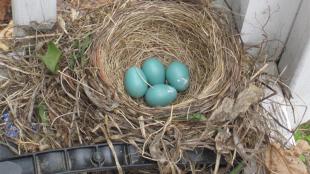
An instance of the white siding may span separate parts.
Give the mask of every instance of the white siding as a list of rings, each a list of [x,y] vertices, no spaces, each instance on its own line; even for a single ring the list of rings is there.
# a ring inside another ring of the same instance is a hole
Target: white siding
[[[268,40],[267,48],[268,54],[273,60],[277,59],[281,53],[283,48],[291,29],[292,24],[298,10],[299,4],[301,0],[241,0],[241,9],[245,16],[243,18],[243,23],[240,30],[242,37],[243,41],[248,45],[256,45]],[[258,49],[252,49],[251,53],[255,54]],[[240,0],[233,1],[238,5]],[[244,6],[247,4],[247,7]]]
[[[244,18],[246,14],[248,8],[249,2],[251,0],[227,0],[227,1],[231,7],[233,11],[233,12],[236,22],[238,28],[241,29],[244,21]]]
[[[292,119],[295,125],[299,124],[300,121],[306,121],[310,119],[310,114],[309,110],[303,117],[306,107],[306,106],[310,106],[310,43],[310,0],[303,0],[300,10],[297,16],[290,36],[287,43],[286,48],[281,58],[279,65],[279,70],[283,71],[282,79],[288,83],[294,95],[293,103],[295,106],[296,111],[295,114],[299,116],[296,120]]]

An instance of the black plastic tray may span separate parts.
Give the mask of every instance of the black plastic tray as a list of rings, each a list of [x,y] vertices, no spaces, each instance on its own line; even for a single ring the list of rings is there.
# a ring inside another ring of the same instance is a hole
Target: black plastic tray
[[[60,174],[75,173],[99,171],[116,171],[116,165],[112,152],[107,144],[99,144],[97,145],[93,145],[70,148],[61,149],[18,156],[8,158],[0,160],[0,173],[11,174],[45,174],[56,173]],[[120,164],[124,170],[137,169],[156,168],[158,163],[141,157],[134,146],[122,143],[114,143],[114,147]],[[188,165],[190,161],[197,164],[214,165],[216,159],[216,155],[213,151],[202,148],[198,148],[193,151],[184,151],[183,158],[179,163],[179,165]],[[6,150],[2,151],[0,149],[1,158],[3,154],[7,153]],[[225,160],[221,161],[221,165],[226,165]]]

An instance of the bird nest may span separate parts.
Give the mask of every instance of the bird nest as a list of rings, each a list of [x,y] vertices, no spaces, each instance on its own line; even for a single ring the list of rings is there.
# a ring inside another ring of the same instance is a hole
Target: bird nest
[[[31,152],[87,144],[108,142],[113,152],[112,141],[121,141],[134,145],[143,157],[158,161],[162,174],[180,170],[176,164],[182,159],[183,151],[199,147],[211,149],[225,156],[226,161],[231,165],[238,155],[247,163],[259,155],[270,141],[270,114],[260,106],[264,95],[260,78],[262,71],[255,68],[252,61],[245,53],[230,19],[231,14],[221,10],[208,1],[203,4],[171,1],[116,1],[105,4],[101,7],[82,12],[80,18],[76,17],[77,13],[73,9],[69,15],[66,10],[59,16],[59,32],[53,35],[47,34],[39,38],[35,34],[35,42],[39,44],[33,49],[29,48],[29,54],[20,61],[1,55],[1,66],[7,73],[7,77],[0,86],[0,113],[8,112],[12,123],[19,132],[14,138],[1,133],[0,140],[16,144],[19,152]],[[141,66],[142,62],[151,56],[156,56],[166,65],[173,60],[178,60],[188,66],[190,73],[190,88],[184,92],[179,93],[176,101],[169,106],[152,108],[147,106],[142,99],[132,99],[125,91],[123,81],[126,70],[132,66]],[[51,40],[56,41],[63,57],[56,74],[50,74],[37,56],[44,53],[47,49],[41,45]],[[214,169],[218,171],[221,155],[219,155]],[[190,170],[195,171],[193,164]]]
[[[156,108],[151,108],[144,104],[143,100],[137,100],[132,98],[125,92],[124,85],[124,77],[125,71],[134,65],[140,67],[144,60],[153,56],[158,57],[166,65],[173,60],[177,60],[187,65],[190,71],[190,88],[185,92],[180,94],[177,100],[173,104],[174,115],[185,115],[193,113],[207,113],[214,109],[215,105],[221,101],[224,96],[234,94],[240,82],[241,72],[240,63],[243,56],[239,44],[235,38],[220,14],[211,9],[199,8],[197,6],[172,2],[137,2],[126,7],[115,10],[109,19],[103,21],[102,26],[97,34],[95,43],[91,49],[91,60],[94,67],[97,71],[91,79],[96,81],[93,88],[103,93],[103,95],[91,94],[86,88],[86,93],[93,99],[98,106],[108,111],[115,110],[120,111],[129,115],[136,117],[143,115],[148,116],[166,116],[171,114],[171,106]]]

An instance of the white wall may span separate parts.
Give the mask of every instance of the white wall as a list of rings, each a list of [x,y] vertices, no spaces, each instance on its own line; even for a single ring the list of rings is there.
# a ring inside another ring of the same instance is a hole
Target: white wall
[[[244,19],[242,24],[240,30],[244,43],[251,46],[256,45],[268,40],[267,48],[268,54],[273,60],[278,58],[281,53],[285,43],[288,37],[290,30],[298,9],[300,1],[302,0],[232,0],[236,6],[240,6],[240,1],[241,1],[241,8],[244,14]],[[251,53],[255,54],[258,49],[251,49]],[[243,6],[247,3],[247,7]]]
[[[246,14],[248,8],[249,2],[251,0],[227,0],[227,1],[231,7],[233,11],[233,14],[235,18],[236,22],[238,28],[241,29],[243,24],[244,18]]]
[[[310,119],[310,114],[309,110],[305,115],[305,119],[301,120],[306,108],[306,105],[310,107],[310,0],[303,0],[300,10],[297,16],[285,49],[279,63],[279,70],[283,71],[282,79],[288,83],[294,95],[293,103],[295,106],[296,111],[295,114],[299,115],[296,121],[292,118],[291,118],[296,126],[301,121],[306,121]]]

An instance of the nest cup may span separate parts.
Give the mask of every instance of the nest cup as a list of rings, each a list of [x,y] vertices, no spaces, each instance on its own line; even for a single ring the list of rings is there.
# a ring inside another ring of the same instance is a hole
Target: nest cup
[[[190,73],[190,88],[185,92],[178,94],[178,98],[173,104],[173,111],[175,115],[182,115],[195,112],[206,113],[210,111],[226,96],[232,95],[235,91],[238,85],[240,76],[240,63],[241,53],[235,38],[227,25],[227,21],[222,13],[214,10],[214,8],[203,7],[191,4],[172,2],[150,2],[146,1],[132,3],[120,7],[114,8],[110,14],[102,21],[102,25],[96,36],[96,40],[91,49],[91,55],[92,65],[98,70],[94,73],[89,73],[87,81],[88,85],[95,89],[99,93],[92,93],[86,88],[86,93],[91,100],[99,107],[109,111],[116,110],[133,116],[138,115],[163,116],[170,115],[171,111],[171,106],[156,108],[149,107],[144,103],[142,99],[138,100],[131,98],[126,92],[124,88],[124,75],[127,69],[134,65],[140,67],[147,58],[155,56],[159,58],[166,66],[174,60],[178,60],[188,66]]]

